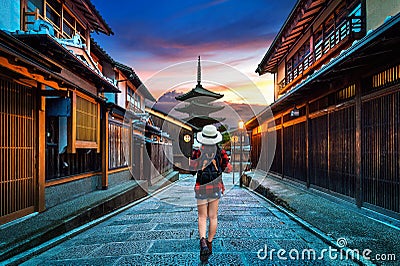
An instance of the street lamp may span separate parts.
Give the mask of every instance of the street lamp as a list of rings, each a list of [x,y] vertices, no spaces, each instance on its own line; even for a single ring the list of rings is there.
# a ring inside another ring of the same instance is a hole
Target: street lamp
[[[233,145],[231,143],[231,150],[232,168],[233,182],[233,186],[235,183],[235,146],[238,141],[238,136],[234,135],[231,139],[232,139]]]
[[[243,184],[242,177],[242,170],[243,152],[243,135],[244,123],[241,119],[238,124],[240,133],[240,162],[239,167],[240,165],[239,172],[239,176],[240,186],[241,188]]]
[[[290,112],[290,116],[293,117],[299,117],[300,113],[299,109],[296,108],[296,105],[294,105],[294,107],[292,111]]]

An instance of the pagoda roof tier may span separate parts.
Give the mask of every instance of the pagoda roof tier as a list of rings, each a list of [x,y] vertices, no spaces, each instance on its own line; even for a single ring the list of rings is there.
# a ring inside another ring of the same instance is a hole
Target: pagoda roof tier
[[[205,126],[206,125],[214,124],[223,122],[226,119],[224,118],[217,118],[205,116],[191,116],[187,118],[182,119],[185,121],[199,128],[201,128]]]
[[[198,83],[195,88],[194,88],[188,92],[182,95],[175,97],[176,100],[183,101],[189,100],[189,99],[201,97],[202,99],[209,98],[208,102],[209,101],[213,101],[215,99],[219,99],[223,97],[224,96],[223,94],[215,93],[204,88],[203,87],[202,85]]]
[[[179,112],[191,114],[207,115],[221,110],[225,107],[223,106],[218,106],[210,104],[200,103],[195,101],[191,101],[191,102],[183,107],[173,109]]]

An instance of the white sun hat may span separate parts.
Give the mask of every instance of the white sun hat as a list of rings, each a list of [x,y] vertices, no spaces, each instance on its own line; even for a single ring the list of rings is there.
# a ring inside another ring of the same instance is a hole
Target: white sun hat
[[[202,132],[197,133],[197,141],[205,145],[211,145],[219,143],[222,139],[222,135],[221,134],[214,125],[207,125],[203,128]]]

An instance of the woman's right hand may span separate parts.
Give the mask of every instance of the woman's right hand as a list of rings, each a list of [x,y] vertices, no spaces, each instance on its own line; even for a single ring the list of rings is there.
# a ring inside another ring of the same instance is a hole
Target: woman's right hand
[[[225,187],[223,182],[221,180],[221,192],[223,195],[225,191]]]

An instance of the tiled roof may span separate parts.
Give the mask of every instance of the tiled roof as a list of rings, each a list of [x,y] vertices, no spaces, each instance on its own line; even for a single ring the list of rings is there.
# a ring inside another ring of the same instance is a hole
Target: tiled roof
[[[272,72],[276,71],[277,65],[299,38],[301,38],[304,32],[321,11],[325,8],[327,0],[315,0],[309,1],[303,0],[299,0],[294,7],[279,32],[276,36],[255,72],[259,73],[259,75],[265,74],[267,72]]]
[[[79,11],[83,14],[86,20],[90,23],[90,27],[97,32],[101,32],[107,35],[112,35],[114,34],[112,30],[109,25],[105,22],[104,18],[101,16],[99,12],[90,0],[69,0],[70,2],[76,6]]]
[[[209,97],[217,99],[223,98],[222,97],[225,95],[221,94],[215,93],[204,88],[203,88],[201,84],[197,84],[195,88],[194,88],[188,92],[182,95],[177,96],[176,99],[180,101],[184,101],[195,97]]]

